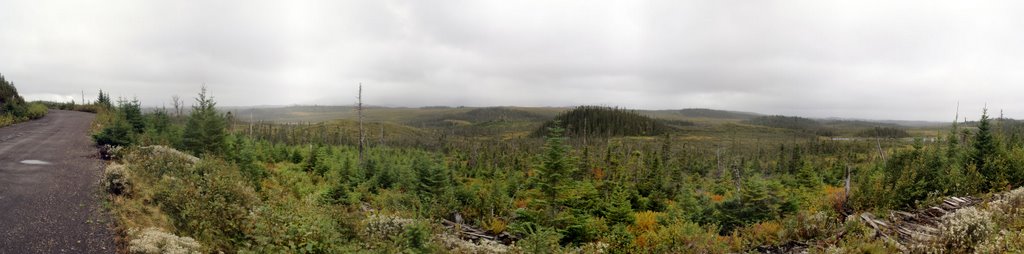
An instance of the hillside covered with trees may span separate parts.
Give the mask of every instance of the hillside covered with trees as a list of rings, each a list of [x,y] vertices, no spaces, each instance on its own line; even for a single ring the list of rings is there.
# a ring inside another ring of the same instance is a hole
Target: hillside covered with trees
[[[127,250],[174,248],[204,252],[300,252],[304,253],[375,252],[482,253],[713,253],[786,251],[881,253],[904,251],[985,252],[1020,250],[1022,217],[1014,216],[1024,197],[1016,192],[990,199],[984,197],[1024,184],[1024,146],[1000,120],[981,118],[976,129],[954,125],[941,142],[917,143],[799,139],[804,141],[739,141],[674,137],[654,120],[620,108],[582,107],[569,111],[547,125],[543,137],[494,138],[453,136],[449,133],[421,132],[378,142],[371,131],[361,139],[357,131],[329,131],[331,125],[258,124],[230,123],[229,116],[218,111],[212,97],[203,91],[189,114],[180,116],[164,112],[138,113],[138,102],[121,100],[99,111],[96,143],[119,146],[108,151],[115,162],[106,170],[104,184],[111,197],[111,208]],[[944,197],[979,197],[974,206],[935,217],[934,225],[946,230],[925,240],[887,238],[892,233],[875,222],[899,217],[873,217],[869,215],[923,209],[942,202]],[[625,137],[592,136],[585,144],[569,133],[633,133]],[[802,126],[806,121],[781,119],[782,126]],[[587,128],[575,127],[587,118]],[[624,124],[633,130],[614,130]],[[357,122],[340,128],[358,128]],[[115,142],[104,137],[125,137]]]
[[[40,103],[27,103],[18,92],[13,82],[9,81],[0,73],[0,127],[10,125],[15,123],[33,119],[37,119],[46,115],[48,107]]]
[[[563,126],[566,135],[575,137],[586,136],[614,137],[619,136],[656,136],[671,131],[671,127],[667,123],[667,121],[655,119],[633,110],[600,106],[580,106],[562,113],[553,120],[547,122],[534,132],[533,135],[539,137],[547,135],[548,130],[556,126]],[[690,123],[678,120],[675,124],[684,125],[690,125]]]

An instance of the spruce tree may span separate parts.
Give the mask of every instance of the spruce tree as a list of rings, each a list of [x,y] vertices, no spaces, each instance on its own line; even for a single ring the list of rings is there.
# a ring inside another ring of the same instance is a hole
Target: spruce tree
[[[544,147],[545,151],[543,155],[539,169],[537,182],[547,206],[549,218],[553,219],[557,213],[557,202],[558,194],[567,177],[571,177],[572,171],[567,153],[568,149],[564,142],[565,138],[562,136],[564,131],[557,120],[554,125],[548,129],[548,135],[546,143]]]
[[[214,102],[212,97],[207,96],[205,87],[203,87],[196,101],[199,104],[192,106],[192,111],[185,127],[182,140],[183,148],[197,155],[210,154],[218,154],[222,152],[225,147],[226,141],[226,121],[222,115],[216,111]]]
[[[413,162],[412,168],[416,174],[418,182],[416,188],[420,195],[427,196],[437,197],[446,190],[450,183],[449,174],[448,170],[442,165],[434,163],[425,157],[417,157]]]
[[[987,113],[987,109],[984,109],[978,126],[978,130],[973,144],[975,149],[972,155],[972,162],[979,166],[979,169],[984,168],[985,158],[986,157],[995,153],[996,147],[991,130],[991,125]]]
[[[987,114],[987,109],[984,109],[978,127],[978,131],[974,138],[973,146],[974,148],[971,158],[971,163],[975,165],[978,171],[986,180],[986,186],[990,189],[998,188],[1007,184],[1007,177],[1001,160],[1002,156],[998,143],[993,134],[990,120]]]
[[[123,118],[130,124],[132,128],[135,133],[141,133],[145,130],[146,124],[142,114],[141,108],[141,104],[138,99],[134,99],[130,101],[119,99],[119,107],[118,111],[121,113]]]

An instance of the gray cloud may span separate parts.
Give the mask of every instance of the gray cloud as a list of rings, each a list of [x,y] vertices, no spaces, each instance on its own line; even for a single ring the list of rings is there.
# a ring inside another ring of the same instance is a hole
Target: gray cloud
[[[83,89],[91,99],[100,88],[119,96],[137,97],[151,107],[167,104],[171,95],[192,96],[204,82],[223,105],[352,104],[357,83],[364,83],[370,104],[404,106],[445,105],[504,105],[553,106],[599,104],[654,109],[705,107],[819,117],[847,117],[928,120],[949,120],[958,100],[965,114],[974,117],[986,102],[994,110],[1004,109],[1008,116],[1024,117],[1024,103],[1016,97],[1024,91],[1020,70],[1024,65],[1023,5],[1013,1],[730,1],[146,1],[41,1],[15,0],[0,2],[0,73],[15,81],[22,93],[37,98],[78,98]]]

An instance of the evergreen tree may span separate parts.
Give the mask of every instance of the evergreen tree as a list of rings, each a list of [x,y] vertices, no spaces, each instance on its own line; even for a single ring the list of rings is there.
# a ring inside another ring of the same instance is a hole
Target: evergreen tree
[[[449,185],[450,182],[448,169],[443,166],[433,163],[426,157],[417,157],[413,162],[412,168],[416,174],[418,182],[416,187],[418,192],[422,195],[436,197],[443,193]]]
[[[971,163],[975,165],[978,171],[986,180],[986,187],[990,189],[999,188],[1008,184],[1003,155],[997,140],[994,136],[989,118],[987,114],[987,109],[984,109],[978,125],[978,131],[974,138],[973,145],[974,149],[970,159]]]
[[[18,93],[13,83],[8,81],[0,74],[0,113],[8,114],[19,117],[27,115],[27,108],[23,98]]]
[[[978,125],[978,131],[975,137],[974,144],[974,152],[971,158],[972,162],[979,166],[979,169],[984,168],[985,162],[985,158],[995,153],[996,145],[991,130],[991,125],[987,113],[987,109],[984,109]]]
[[[171,125],[171,119],[169,115],[166,110],[162,109],[158,109],[153,113],[149,115],[149,127],[154,131],[159,134],[167,133],[170,129]]]
[[[543,155],[537,178],[538,185],[545,201],[547,207],[549,218],[553,219],[557,213],[557,200],[560,188],[572,174],[572,169],[570,166],[568,155],[568,149],[564,142],[565,138],[563,136],[564,129],[560,127],[560,123],[556,122],[554,126],[548,129],[548,137],[544,147],[545,151]]]
[[[109,124],[109,126],[104,127],[100,132],[93,135],[92,137],[97,145],[126,146],[134,143],[135,133],[134,133],[131,125],[120,116],[114,118],[113,122]]]
[[[203,87],[196,101],[198,104],[193,106],[192,111],[184,129],[184,135],[182,140],[184,149],[192,152],[197,155],[210,154],[220,154],[225,147],[227,134],[226,131],[226,121],[222,115],[216,111],[214,102],[212,97],[207,96],[205,87]]]
[[[142,133],[145,129],[146,124],[141,111],[141,104],[136,98],[131,101],[123,100],[119,100],[118,105],[119,103],[118,110],[122,117],[130,124],[132,128],[135,133]]]
[[[101,89],[95,103],[96,104],[107,109],[112,108],[112,104],[111,99],[109,96],[109,94],[105,94]]]

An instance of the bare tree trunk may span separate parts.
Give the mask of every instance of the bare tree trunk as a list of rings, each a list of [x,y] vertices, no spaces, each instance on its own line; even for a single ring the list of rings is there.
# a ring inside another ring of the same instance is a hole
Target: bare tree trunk
[[[359,134],[359,142],[358,146],[359,158],[359,165],[362,166],[364,158],[364,151],[365,135],[363,125],[363,115],[362,92],[362,86],[360,82],[358,95],[357,100],[358,100],[357,105],[358,116]]]
[[[851,173],[851,168],[849,164],[847,164],[846,171],[843,202],[841,208],[844,213],[846,211],[848,200],[850,195]]]
[[[181,117],[182,113],[183,102],[182,102],[181,98],[177,95],[173,95],[172,98],[172,103],[174,107],[176,117]]]
[[[876,137],[876,142],[877,148],[881,158],[882,158],[884,164],[887,161],[886,156],[883,149],[881,147],[880,142],[880,138]]]

